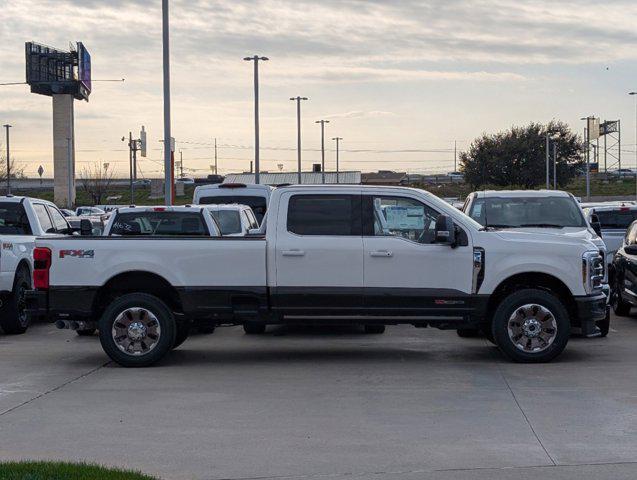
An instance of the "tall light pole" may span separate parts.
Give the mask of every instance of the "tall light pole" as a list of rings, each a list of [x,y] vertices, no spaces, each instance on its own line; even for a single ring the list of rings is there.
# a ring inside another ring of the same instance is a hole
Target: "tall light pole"
[[[260,57],[257,55],[243,58],[246,61],[254,61],[254,111],[255,133],[255,184],[260,184],[259,147],[259,90],[258,67],[259,61],[265,61],[270,60],[266,57]]]
[[[302,97],[298,96],[296,97],[291,97],[290,100],[292,101],[296,101],[297,119],[297,152],[298,184],[302,184],[302,175],[301,152],[301,101],[309,99],[306,97]]]
[[[545,137],[545,146],[546,168],[546,189],[548,190],[550,186],[549,173],[549,160],[550,156],[549,149],[549,135],[548,130]]]
[[[635,115],[636,113],[635,120],[635,135],[636,133],[635,142],[635,151],[636,171],[635,175],[636,187],[636,199],[637,197],[637,95],[637,91],[631,91],[628,95],[635,96],[636,101],[635,104],[636,110]]]
[[[589,116],[587,117],[582,117],[580,120],[586,121],[586,126],[584,130],[584,137],[586,149],[586,199],[590,201],[590,132],[588,127],[589,125],[589,119],[594,117]]]
[[[557,190],[557,143],[555,140],[553,143],[553,184],[554,190]]]
[[[7,166],[6,171],[7,179],[6,177],[7,189],[7,194],[11,194],[10,173],[10,138],[9,129],[13,126],[8,124],[3,125],[6,130],[6,162]]]
[[[217,139],[215,136],[214,141],[214,162],[215,160],[214,167],[214,171],[215,175],[218,175],[218,168],[217,149]]]
[[[324,132],[324,128],[325,124],[330,122],[327,120],[320,120],[315,122],[316,124],[320,124],[321,126],[321,157],[322,161],[321,166],[322,180],[322,184],[325,184],[325,155]]]
[[[173,192],[172,177],[172,164],[171,159],[172,155],[171,142],[171,115],[170,92],[170,60],[169,37],[169,9],[168,0],[162,0],[162,24],[163,46],[163,88],[164,118],[164,175],[165,187],[164,191],[165,201],[165,205],[172,205],[172,196]]]
[[[336,143],[336,184],[340,183],[339,178],[339,147],[340,141],[344,139],[341,137],[336,137],[332,138]]]

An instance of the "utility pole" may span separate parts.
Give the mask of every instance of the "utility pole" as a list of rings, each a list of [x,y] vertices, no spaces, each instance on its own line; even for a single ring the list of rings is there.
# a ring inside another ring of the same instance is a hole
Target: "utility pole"
[[[130,177],[129,181],[130,185],[130,197],[131,199],[129,203],[134,204],[134,194],[133,171],[133,143],[132,132],[129,132],[129,140],[128,144],[129,148],[129,161]]]
[[[338,184],[340,183],[339,178],[339,144],[342,139],[344,138],[340,137],[335,137],[331,139],[336,141],[336,183]]]
[[[217,155],[217,139],[215,136],[214,141],[214,162],[215,160],[214,167],[214,171],[215,175],[218,175],[218,165],[217,160],[218,162]]]
[[[454,140],[454,173],[457,173],[457,141]]]
[[[162,29],[163,51],[163,81],[164,125],[164,173],[165,187],[164,191],[165,201],[165,205],[169,206],[172,205],[173,194],[172,175],[172,164],[171,160],[172,156],[171,147],[171,118],[170,95],[170,60],[169,37],[169,0],[162,0]]]
[[[327,120],[320,120],[315,122],[316,124],[320,124],[321,126],[321,157],[322,161],[321,166],[322,180],[322,184],[325,184],[325,156],[324,133],[324,128],[325,124],[330,122]]]
[[[11,174],[10,167],[10,138],[9,129],[13,126],[9,124],[5,124],[4,127],[6,130],[6,162],[7,166],[6,171],[7,179],[6,177],[7,191],[7,195],[11,194],[11,190],[10,175]]]
[[[555,140],[553,143],[553,182],[554,190],[557,190],[557,143]]]
[[[257,55],[250,57],[245,57],[244,61],[254,61],[254,112],[255,134],[255,183],[258,184],[260,183],[259,144],[259,84],[258,69],[259,61],[268,61],[268,57],[260,57]]]
[[[637,197],[637,95],[637,91],[636,91],[629,92],[629,95],[634,96],[636,100],[635,105],[636,110],[635,113],[635,153],[636,171],[635,175],[636,187],[636,199]]]
[[[549,156],[550,158],[549,149],[549,135],[548,130],[545,137],[545,142],[546,164],[546,187],[547,191],[550,187],[549,170]]]
[[[180,150],[180,177],[182,178],[184,177],[183,164],[183,152],[184,151]]]
[[[298,96],[290,98],[291,101],[296,101],[297,117],[297,154],[298,184],[302,184],[302,176],[301,153],[301,109],[300,105],[302,100],[308,100],[308,97],[302,97]]]

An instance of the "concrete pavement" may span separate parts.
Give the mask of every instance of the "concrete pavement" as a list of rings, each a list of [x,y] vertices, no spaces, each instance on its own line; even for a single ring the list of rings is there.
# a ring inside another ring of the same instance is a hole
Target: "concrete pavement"
[[[405,326],[389,327],[385,335],[366,335],[354,329],[271,329],[265,336],[245,336],[240,328],[219,328],[212,336],[193,336],[159,366],[147,369],[124,369],[109,363],[96,338],[81,338],[48,325],[36,325],[23,337],[0,336],[0,460],[23,458],[82,460],[142,470],[166,479],[324,478],[425,479],[523,479],[541,476],[559,479],[636,478],[637,470],[637,318],[614,319],[613,330],[607,339],[572,339],[565,353],[554,363],[543,365],[511,365],[483,339],[459,339],[454,333]]]

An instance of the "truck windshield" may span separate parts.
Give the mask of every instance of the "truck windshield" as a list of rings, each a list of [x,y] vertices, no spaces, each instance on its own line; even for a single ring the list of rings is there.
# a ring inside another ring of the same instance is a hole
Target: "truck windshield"
[[[236,210],[220,210],[210,212],[213,217],[217,222],[219,226],[221,235],[225,235],[242,233],[242,228],[240,216],[240,211]]]
[[[583,228],[587,226],[580,208],[572,197],[550,197],[502,197],[480,198],[473,203],[469,212],[469,216],[481,224],[501,228],[521,228],[528,227],[551,228],[578,227]]]
[[[595,211],[601,224],[602,229],[615,229],[626,230],[634,220],[637,220],[637,210],[631,210],[627,208],[623,209],[619,208],[617,210]]]
[[[200,213],[192,212],[133,212],[118,214],[111,228],[110,235],[119,236],[202,236],[207,235],[207,231]]]
[[[21,203],[9,202],[2,202],[0,205],[0,235],[31,235],[32,231],[24,208]]]
[[[267,208],[267,201],[265,197],[259,196],[249,196],[230,195],[226,196],[205,196],[200,199],[199,204],[206,205],[241,204],[246,205],[251,207],[259,223],[261,223],[262,220]]]

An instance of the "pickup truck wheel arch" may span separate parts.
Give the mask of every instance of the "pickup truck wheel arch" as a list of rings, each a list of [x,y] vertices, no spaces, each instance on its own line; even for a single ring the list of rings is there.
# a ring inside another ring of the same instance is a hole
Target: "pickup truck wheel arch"
[[[529,272],[514,275],[502,281],[490,296],[487,307],[487,318],[485,318],[483,328],[491,330],[491,323],[495,312],[502,300],[512,293],[518,290],[527,288],[542,290],[557,296],[564,305],[571,320],[577,316],[577,307],[573,296],[569,288],[559,279],[549,274],[538,272]]]
[[[165,279],[159,275],[144,271],[130,271],[118,274],[107,281],[103,286],[99,288],[95,296],[92,309],[94,316],[99,318],[111,302],[115,299],[121,296],[132,293],[143,293],[161,298],[170,309],[175,312],[183,312],[181,299],[178,291]]]

